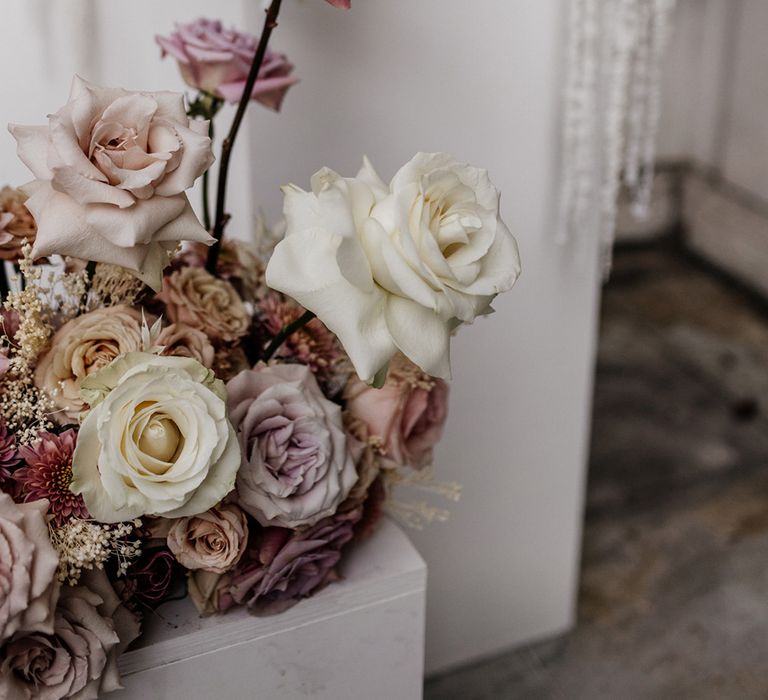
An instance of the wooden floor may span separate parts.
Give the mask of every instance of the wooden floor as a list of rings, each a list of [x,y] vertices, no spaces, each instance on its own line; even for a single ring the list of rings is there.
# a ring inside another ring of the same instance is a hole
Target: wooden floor
[[[768,698],[768,322],[764,305],[671,247],[620,252],[604,295],[594,406],[594,421],[579,603],[579,623],[574,632],[426,682],[426,700],[603,699]]]

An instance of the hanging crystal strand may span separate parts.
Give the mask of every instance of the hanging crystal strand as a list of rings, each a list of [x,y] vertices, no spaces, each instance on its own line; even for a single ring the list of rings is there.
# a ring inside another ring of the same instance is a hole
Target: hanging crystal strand
[[[637,0],[619,0],[604,4],[606,40],[604,65],[606,70],[606,94],[603,160],[603,183],[600,197],[602,217],[600,235],[603,272],[606,277],[610,273],[618,199],[624,158],[624,141],[630,60],[637,31]]]
[[[654,0],[640,0],[637,4],[637,34],[633,42],[634,46],[631,54],[628,78],[629,87],[626,120],[626,149],[623,173],[623,181],[633,194],[636,193],[640,179],[641,163],[645,141],[645,132],[648,120],[648,113],[650,70],[650,58],[652,50],[653,4]]]
[[[589,209],[591,194],[595,190],[598,173],[594,159],[595,137],[595,123],[599,45],[598,0],[572,0],[569,9],[569,28],[567,58],[567,71],[562,132],[562,174],[560,194],[558,240],[563,243],[574,230],[579,230]]]
[[[634,198],[633,207],[634,214],[640,217],[647,216],[652,197],[655,166],[656,143],[661,110],[662,66],[664,53],[671,31],[672,19],[677,0],[653,0],[653,4],[649,42],[649,50],[646,83],[645,123],[642,134],[641,157],[641,178]]]

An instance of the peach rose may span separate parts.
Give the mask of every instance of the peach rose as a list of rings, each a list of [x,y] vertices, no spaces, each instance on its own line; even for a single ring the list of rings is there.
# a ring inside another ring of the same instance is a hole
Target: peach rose
[[[53,614],[59,594],[59,588],[55,578],[58,565],[58,556],[50,542],[45,518],[48,502],[44,500],[23,504],[15,504],[8,494],[0,492],[0,645],[17,632],[51,632],[53,628]]]
[[[250,328],[251,316],[232,285],[227,281],[214,277],[203,268],[187,267],[175,271],[165,278],[162,292],[158,296],[165,304],[168,317],[174,322],[187,324],[204,332],[212,339],[227,342],[233,342],[246,334]]]
[[[381,389],[372,388],[355,377],[350,380],[344,391],[348,412],[366,423],[370,436],[379,442],[384,468],[406,465],[416,468],[426,467],[432,462],[433,447],[440,440],[447,415],[448,385],[445,381],[428,376],[404,356],[398,355],[393,360],[387,382]]]
[[[19,190],[4,186],[0,192],[0,260],[16,261],[20,258],[22,246],[27,243],[34,243],[37,227],[34,219],[25,205],[27,196]]]
[[[80,385],[87,376],[108,364],[121,354],[142,350],[141,328],[138,313],[127,306],[114,306],[95,310],[72,319],[61,327],[54,336],[50,348],[40,361],[35,373],[35,384],[50,395],[59,411],[53,416],[62,424],[76,421],[85,404],[80,396]]]
[[[213,367],[215,356],[215,351],[208,338],[202,331],[182,323],[174,323],[162,329],[157,339],[157,345],[164,347],[162,354],[168,356],[176,356],[189,357],[196,360],[209,369]]]
[[[161,288],[162,272],[168,261],[168,253],[182,240],[214,242],[195,216],[185,193],[213,162],[207,121],[188,119],[182,94],[167,92],[131,92],[117,88],[102,88],[75,77],[68,103],[50,117],[47,126],[8,126],[18,145],[18,154],[37,179],[23,188],[29,199],[26,204],[39,226],[33,250],[34,258],[55,254],[117,265],[130,270],[155,290]]]
[[[238,562],[245,551],[248,538],[248,529],[246,515],[235,504],[223,504],[198,515],[179,519],[171,525],[167,538],[167,544],[179,563],[189,570],[201,569],[213,573],[223,573],[233,568]]]

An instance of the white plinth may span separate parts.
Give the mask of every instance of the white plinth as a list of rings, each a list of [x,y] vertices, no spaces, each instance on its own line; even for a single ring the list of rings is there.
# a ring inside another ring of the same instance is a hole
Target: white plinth
[[[223,700],[235,699],[288,700],[307,698],[314,700],[418,700],[422,692],[426,570],[424,562],[399,527],[386,519],[372,537],[348,552],[342,571],[344,579],[282,614],[259,619],[240,609],[218,617],[199,618],[188,599],[167,604],[158,610],[164,620],[150,619],[140,647],[124,654],[121,661],[125,690],[107,696],[116,700]]]

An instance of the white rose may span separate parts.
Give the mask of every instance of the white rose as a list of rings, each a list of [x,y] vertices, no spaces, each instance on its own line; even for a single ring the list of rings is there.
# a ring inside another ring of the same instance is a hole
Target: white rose
[[[212,239],[198,221],[184,192],[213,162],[207,122],[188,119],[182,94],[169,92],[143,93],[95,86],[75,76],[68,103],[50,117],[47,126],[8,125],[18,144],[18,155],[37,178],[22,189],[30,197],[25,204],[35,217],[38,229],[32,253],[35,258],[56,254],[117,265],[132,271],[157,291],[162,287],[162,271],[168,261],[168,253],[182,240],[212,243]]]
[[[399,170],[388,187],[382,182],[367,160],[356,178],[344,178],[326,168],[313,175],[311,193],[292,185],[285,188],[286,238],[278,244],[265,273],[268,285],[289,295],[318,316],[340,338],[360,378],[370,382],[399,350],[431,376],[450,377],[449,340],[452,329],[490,311],[490,304],[495,295],[510,288],[521,272],[516,242],[499,215],[499,194],[485,171],[456,161],[446,154],[419,154]]]
[[[82,495],[88,510],[96,520],[106,523],[132,519],[148,514],[171,518],[183,517],[202,513],[219,502],[233,488],[240,461],[240,451],[234,431],[227,418],[225,385],[213,373],[191,358],[157,356],[139,352],[126,354],[84,380],[81,390],[83,400],[92,407],[81,425],[73,458],[71,491]]]

